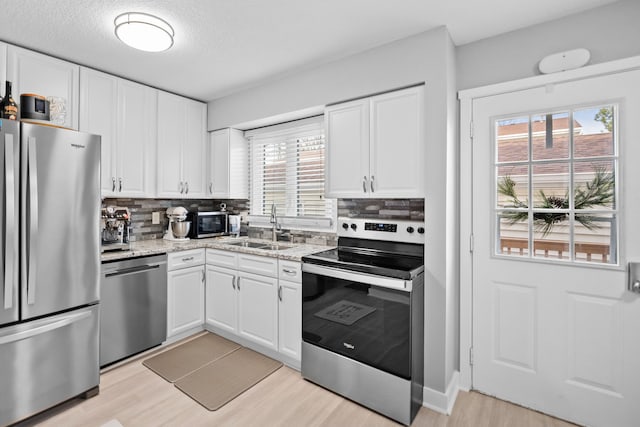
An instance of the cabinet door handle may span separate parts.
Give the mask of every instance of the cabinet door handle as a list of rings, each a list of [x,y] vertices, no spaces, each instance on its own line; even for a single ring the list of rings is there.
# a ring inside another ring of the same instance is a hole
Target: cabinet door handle
[[[371,193],[374,193],[374,177],[372,174],[370,182]]]
[[[179,192],[182,194],[184,191],[184,183],[181,181],[180,180],[179,187]]]
[[[204,283],[205,283],[205,275],[204,268],[201,272],[201,282]]]
[[[123,186],[123,179],[121,178],[119,178],[119,192],[122,192]]]
[[[236,276],[232,276],[232,286],[235,291],[236,288]]]
[[[367,178],[365,175],[363,178],[363,182],[362,184],[363,188],[363,192],[366,193],[367,191]]]
[[[279,301],[282,301],[282,286],[279,286],[278,289],[278,297]]]
[[[240,277],[237,277],[236,285],[238,290],[240,290]]]
[[[213,186],[213,182],[210,182],[209,188],[210,192],[210,194],[213,194],[213,188],[212,190]]]
[[[112,192],[115,192],[116,188],[116,178],[114,177],[112,177]]]
[[[185,184],[185,194],[188,194],[189,190],[188,181],[186,181]]]

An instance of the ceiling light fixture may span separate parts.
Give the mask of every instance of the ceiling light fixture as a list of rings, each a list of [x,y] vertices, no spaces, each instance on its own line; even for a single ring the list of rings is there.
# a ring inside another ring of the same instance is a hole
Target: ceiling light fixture
[[[127,12],[117,16],[114,21],[116,35],[121,41],[130,46],[137,49],[149,52],[160,52],[169,49],[174,43],[174,31],[170,24],[162,19],[150,14],[139,12]]]

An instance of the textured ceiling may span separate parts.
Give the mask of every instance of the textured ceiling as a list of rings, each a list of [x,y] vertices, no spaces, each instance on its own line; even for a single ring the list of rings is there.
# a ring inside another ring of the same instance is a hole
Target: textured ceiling
[[[443,25],[447,26],[455,44],[460,45],[505,32],[550,20],[609,3],[616,0],[483,0],[205,0],[0,0],[0,39],[173,92],[206,101],[395,40]],[[135,11],[155,14],[170,22],[176,33],[174,46],[168,51],[160,53],[146,53],[127,47],[114,37],[113,19],[125,11]]]

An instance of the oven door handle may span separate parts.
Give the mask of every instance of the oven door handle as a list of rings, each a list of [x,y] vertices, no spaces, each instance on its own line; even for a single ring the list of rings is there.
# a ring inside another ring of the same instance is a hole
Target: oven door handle
[[[365,273],[357,272],[336,268],[321,266],[315,264],[303,263],[302,268],[303,273],[308,273],[345,280],[376,286],[410,292],[412,289],[412,281],[369,274]],[[304,275],[303,277],[303,287],[304,285]]]

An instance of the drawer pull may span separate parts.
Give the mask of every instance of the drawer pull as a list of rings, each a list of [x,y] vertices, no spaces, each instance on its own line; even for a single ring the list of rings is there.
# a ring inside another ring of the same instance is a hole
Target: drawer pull
[[[194,260],[194,258],[192,255],[191,257],[188,257],[182,258],[183,263],[184,262],[186,262]]]
[[[287,274],[292,275],[296,275],[296,270],[286,269],[288,268],[283,268],[282,271]]]

